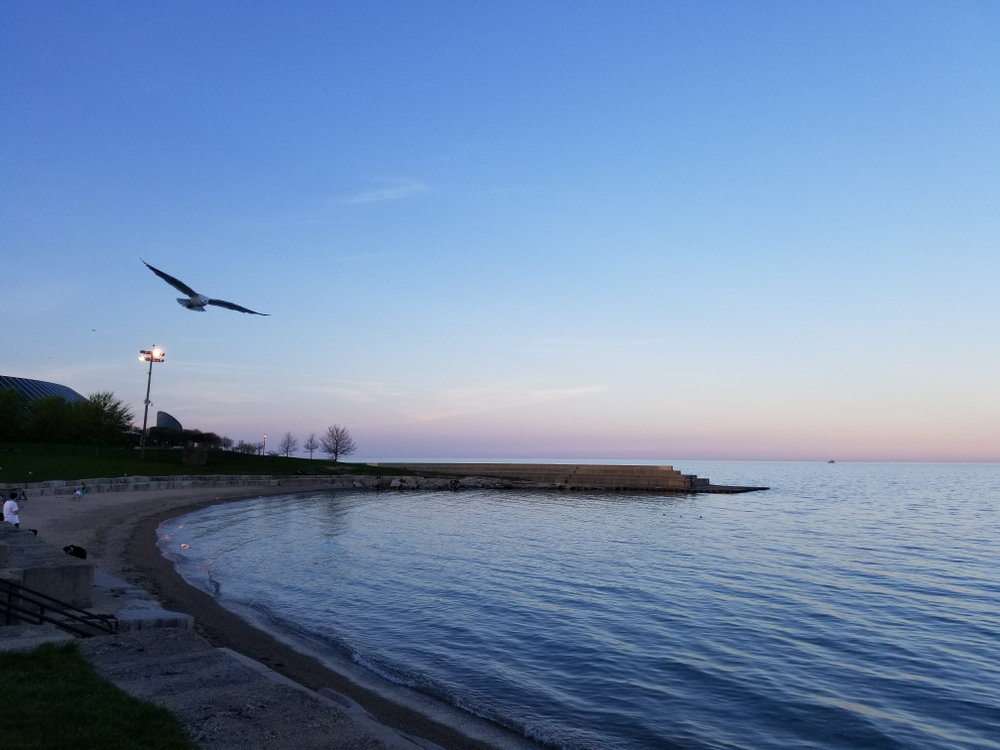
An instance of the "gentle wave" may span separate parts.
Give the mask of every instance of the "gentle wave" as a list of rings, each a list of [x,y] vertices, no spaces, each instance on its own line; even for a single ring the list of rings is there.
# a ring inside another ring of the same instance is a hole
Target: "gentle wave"
[[[556,748],[1000,748],[1000,596],[996,562],[1000,557],[1000,466],[728,464],[689,469],[732,483],[769,484],[771,492],[739,496],[670,496],[468,491],[321,494],[260,499],[206,509],[161,527],[161,544],[187,580],[212,593],[223,604],[309,649],[337,652],[390,682],[419,690]]]

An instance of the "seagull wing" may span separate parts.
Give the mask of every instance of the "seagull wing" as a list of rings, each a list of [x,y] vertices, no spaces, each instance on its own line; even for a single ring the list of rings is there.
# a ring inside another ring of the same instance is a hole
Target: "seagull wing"
[[[260,313],[241,306],[227,301],[215,299],[209,299],[207,303],[209,305],[217,306],[236,311],[251,314],[263,316],[269,316],[269,314]]]
[[[142,261],[151,271],[172,286],[190,297],[194,298],[198,296],[195,291],[179,280],[151,266],[144,261]]]

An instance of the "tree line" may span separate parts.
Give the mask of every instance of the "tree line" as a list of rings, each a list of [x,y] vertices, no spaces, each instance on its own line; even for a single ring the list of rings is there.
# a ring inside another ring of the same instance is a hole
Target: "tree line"
[[[134,417],[131,408],[109,391],[97,392],[82,400],[71,402],[58,395],[29,400],[18,388],[0,389],[0,442],[24,442],[111,445],[137,444],[142,430],[132,425]],[[235,443],[231,438],[214,433],[188,429],[176,430],[152,426],[147,433],[147,445],[167,447],[196,443],[247,454],[263,453],[264,443],[240,441]],[[301,445],[311,459],[315,451],[322,449],[334,462],[355,452],[357,447],[347,428],[336,424],[330,426],[318,439],[314,432]],[[280,451],[272,454],[289,456],[298,449],[298,439],[290,432],[286,432],[279,443]]]
[[[68,443],[88,443],[96,445],[109,445],[129,442],[134,414],[130,408],[110,391],[97,392],[82,400],[71,402],[59,396],[52,396],[29,400],[17,388],[0,389],[0,441],[11,442]]]

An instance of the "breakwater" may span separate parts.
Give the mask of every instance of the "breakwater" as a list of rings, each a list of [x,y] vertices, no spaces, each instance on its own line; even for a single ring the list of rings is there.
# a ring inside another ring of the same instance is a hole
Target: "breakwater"
[[[769,489],[765,487],[749,487],[712,485],[709,479],[690,474],[683,474],[670,466],[571,464],[486,463],[379,463],[372,466],[383,466],[418,473],[432,473],[436,472],[459,475],[493,477],[564,489],[645,490],[684,492],[733,493]]]
[[[323,485],[335,489],[500,489],[640,490],[688,493],[738,493],[769,489],[764,487],[714,485],[706,478],[681,473],[670,466],[483,463],[369,463],[369,467],[391,470],[388,475],[374,474],[244,475],[199,475],[137,476],[0,484],[0,490],[24,490],[27,497],[73,495],[79,488],[94,493],[194,489],[218,487],[286,487]]]

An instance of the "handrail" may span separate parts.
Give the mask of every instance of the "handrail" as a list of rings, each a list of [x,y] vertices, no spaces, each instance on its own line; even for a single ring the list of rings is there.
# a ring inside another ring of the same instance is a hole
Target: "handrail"
[[[90,637],[97,634],[95,630],[101,633],[114,634],[118,629],[118,621],[114,615],[95,614],[14,582],[0,578],[0,595],[5,594],[6,601],[0,600],[0,612],[3,616],[5,625],[10,625],[14,619],[33,624],[41,625],[46,622],[81,637]]]

